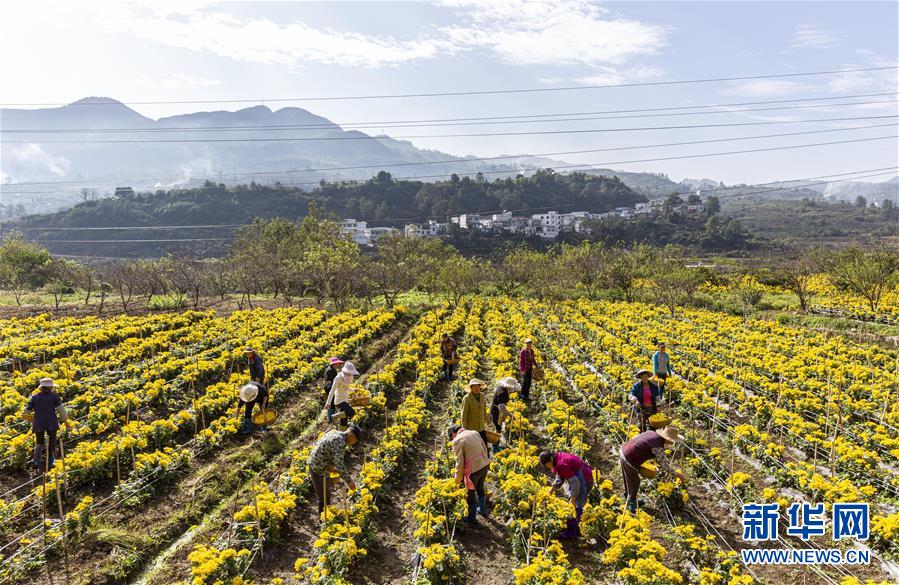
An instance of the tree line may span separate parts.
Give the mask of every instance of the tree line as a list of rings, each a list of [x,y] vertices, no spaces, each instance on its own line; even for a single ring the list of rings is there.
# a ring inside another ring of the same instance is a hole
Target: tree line
[[[0,288],[11,291],[19,304],[26,293],[40,291],[52,295],[57,309],[65,295],[79,290],[85,304],[94,304],[100,313],[112,303],[125,312],[168,298],[176,306],[198,308],[211,301],[234,298],[240,308],[252,307],[258,298],[274,298],[289,303],[304,297],[342,309],[353,304],[382,302],[391,307],[404,292],[416,291],[432,299],[449,298],[457,302],[465,295],[482,293],[535,297],[553,302],[576,296],[657,302],[673,315],[679,306],[691,304],[703,284],[720,282],[723,274],[715,267],[692,263],[685,248],[675,245],[655,247],[642,243],[628,244],[596,242],[560,243],[541,251],[520,245],[499,251],[492,257],[466,257],[443,239],[407,238],[397,234],[385,236],[373,251],[364,250],[341,233],[338,220],[313,206],[302,220],[258,219],[240,230],[226,257],[206,260],[186,253],[174,253],[164,258],[88,263],[53,256],[44,248],[11,233],[0,246]],[[875,312],[885,293],[899,281],[899,253],[881,241],[829,250],[815,249],[800,257],[749,269],[759,282],[781,286],[796,294],[803,311],[809,309],[814,275],[826,272],[836,286],[863,297]],[[757,303],[762,293],[747,286],[738,293],[748,307]]]

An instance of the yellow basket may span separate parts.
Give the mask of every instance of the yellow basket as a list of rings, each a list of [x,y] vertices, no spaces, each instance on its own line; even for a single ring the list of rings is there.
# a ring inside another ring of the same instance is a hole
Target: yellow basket
[[[256,412],[252,417],[252,422],[257,425],[266,426],[274,422],[277,418],[278,414],[276,410],[269,408],[264,411]]]
[[[33,422],[34,417],[32,412],[24,412],[20,415],[22,419],[28,422]]]
[[[648,418],[648,423],[652,429],[660,429],[665,427],[671,424],[671,420],[666,414],[662,413],[658,413],[653,415]]]
[[[654,479],[658,473],[658,469],[653,465],[647,462],[643,464],[639,467],[639,471],[642,476],[648,479]]]
[[[485,430],[487,442],[493,444],[499,443],[501,439],[501,434],[495,431]]]
[[[453,358],[449,358],[445,359],[446,364],[449,365],[455,365],[459,364],[460,360],[458,357],[451,357]]]
[[[368,406],[371,402],[370,396],[364,395],[358,395],[349,399],[349,404],[354,407],[359,407]]]

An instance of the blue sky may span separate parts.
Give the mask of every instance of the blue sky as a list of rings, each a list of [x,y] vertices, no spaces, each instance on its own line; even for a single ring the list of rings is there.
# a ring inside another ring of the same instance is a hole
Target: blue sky
[[[245,99],[592,85],[754,75],[898,65],[897,2],[588,2],[573,0],[546,2],[448,0],[440,3],[400,2],[328,3],[258,2],[209,3],[188,1],[129,3],[77,2],[4,2],[0,8],[2,103],[68,102],[90,95],[103,95],[126,101]],[[579,112],[821,97],[899,91],[895,69],[877,72],[770,80],[509,95],[291,103],[340,122]],[[627,160],[896,134],[893,127],[795,137],[559,157],[574,163],[608,163],[618,169],[664,172],[676,179],[706,177],[733,183],[807,177],[897,164],[898,141],[892,140],[720,157],[626,164]],[[598,134],[412,139],[417,146],[480,156],[629,146],[890,123],[896,119]],[[897,115],[894,101],[863,106],[749,113],[720,112],[712,115],[514,125],[514,130],[604,128]],[[152,117],[205,109],[236,109],[239,105],[134,105],[135,110]],[[417,128],[384,132],[405,135],[487,132],[510,127],[482,126],[471,128]],[[846,101],[893,101],[891,96]]]

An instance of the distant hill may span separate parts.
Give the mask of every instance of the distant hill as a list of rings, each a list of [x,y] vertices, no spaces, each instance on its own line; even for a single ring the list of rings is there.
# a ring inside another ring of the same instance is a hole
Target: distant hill
[[[199,188],[164,190],[84,202],[56,213],[24,217],[5,226],[7,230],[19,229],[31,240],[42,242],[55,254],[102,256],[159,256],[181,247],[204,254],[222,254],[226,249],[227,241],[208,241],[233,235],[232,228],[178,229],[166,228],[144,229],[156,226],[222,225],[247,224],[255,218],[283,217],[295,220],[306,215],[309,205],[313,204],[340,217],[366,220],[375,225],[401,227],[406,223],[431,219],[446,221],[449,216],[464,213],[489,213],[508,209],[520,216],[547,210],[604,212],[620,206],[632,206],[647,199],[616,178],[600,177],[580,173],[560,174],[543,169],[532,176],[489,180],[465,177],[435,182],[400,180],[383,171],[368,180],[349,183],[326,183],[308,192],[292,186],[251,184],[232,187],[210,183]],[[106,244],[87,242],[83,240],[134,240],[168,239],[204,240],[176,244],[147,242]],[[99,228],[112,226],[129,226],[137,229],[99,230],[78,230],[70,228]]]
[[[274,110],[262,105],[234,111],[205,111],[151,120],[112,98],[91,97],[57,108],[0,110],[4,132],[35,131],[12,135],[0,145],[4,183],[89,178],[101,178],[68,189],[87,187],[110,191],[123,183],[141,189],[192,185],[207,178],[231,184],[249,181],[253,177],[233,175],[242,172],[254,172],[258,182],[316,183],[320,180],[364,179],[381,169],[398,176],[443,175],[484,171],[500,171],[493,176],[514,175],[520,170],[540,167],[539,161],[528,162],[526,154],[513,161],[481,162],[437,151],[418,148],[408,142],[344,129],[327,119],[295,106]],[[126,141],[109,144],[60,144],[56,141],[105,140]],[[301,139],[259,142],[264,138]],[[261,175],[257,173],[278,170],[289,172]],[[27,140],[28,144],[13,144],[9,140]],[[313,171],[333,167],[341,167],[333,171]],[[14,187],[4,187],[5,192],[14,192]],[[107,130],[92,133],[84,129]],[[432,163],[411,166],[407,163]]]

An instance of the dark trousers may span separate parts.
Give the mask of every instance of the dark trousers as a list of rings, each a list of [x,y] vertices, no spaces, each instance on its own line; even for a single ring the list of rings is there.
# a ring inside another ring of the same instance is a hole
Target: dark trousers
[[[35,466],[41,466],[45,446],[45,439],[49,441],[47,458],[48,456],[47,466],[52,467],[55,460],[55,451],[57,439],[57,429],[52,430],[40,431],[35,431],[36,443],[33,454],[33,462]]]
[[[499,408],[495,406],[491,406],[490,412],[492,421],[495,428],[497,432],[501,432],[500,424],[499,421],[499,417],[500,413]]]
[[[476,509],[478,505],[478,497],[486,497],[485,483],[489,468],[489,464],[482,469],[470,474],[470,479],[476,488],[473,490],[467,490],[466,496],[469,512],[471,515],[471,511]]]
[[[528,400],[530,396],[530,392],[532,381],[532,368],[530,368],[523,373],[521,393],[523,399]]]
[[[335,411],[340,411],[345,414],[345,417],[341,417],[338,424],[341,428],[346,428],[349,422],[353,417],[355,413],[354,408],[347,402],[342,402],[334,407]]]
[[[485,445],[485,448],[490,449],[490,444],[488,443],[486,430],[480,430],[479,433]]]
[[[629,463],[624,456],[620,454],[619,461],[622,473],[624,486],[628,499],[636,502],[641,481],[641,477],[638,468]]]
[[[453,370],[454,366],[450,364],[444,359],[443,363],[444,379],[447,381],[451,381],[453,376]]]
[[[323,475],[310,471],[310,477],[313,487],[313,488],[318,500],[318,509],[320,514],[324,510],[326,498],[328,498],[328,492],[332,482]]]

